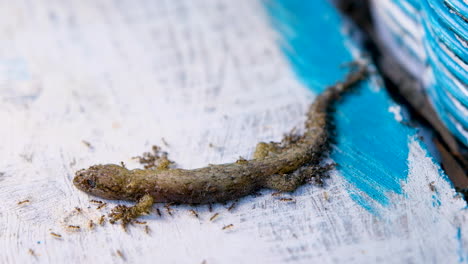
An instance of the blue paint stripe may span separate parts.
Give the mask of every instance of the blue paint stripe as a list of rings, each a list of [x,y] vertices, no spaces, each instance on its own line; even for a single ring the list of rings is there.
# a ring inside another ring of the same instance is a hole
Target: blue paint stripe
[[[386,16],[381,18],[383,20],[387,23],[387,29],[392,38],[398,46],[405,50],[406,53],[416,60],[421,64],[424,62],[424,57],[420,56],[416,49],[422,49],[418,44],[420,40],[407,29],[405,25],[396,22],[392,23],[391,22],[392,26],[386,22],[393,21],[398,21],[398,20],[390,9],[384,9],[380,16]],[[405,37],[408,39],[406,41],[402,38]],[[412,43],[414,45],[410,45],[408,42]],[[418,24],[420,22],[414,22]]]
[[[464,17],[467,18],[468,18],[468,4],[465,3],[467,2],[462,2],[465,0],[444,0],[444,3]]]
[[[428,85],[428,90],[435,109],[440,117],[451,132],[462,142],[466,145],[468,141],[467,132],[468,118],[462,109],[456,108],[451,100],[448,100],[444,91],[448,92],[457,101],[466,108],[468,107],[468,97],[466,94],[466,85],[468,85],[468,76],[465,69],[468,58],[468,52],[465,46],[468,38],[468,29],[466,22],[459,16],[454,13],[450,6],[455,7],[459,7],[459,1],[445,1],[423,0],[421,2],[425,15],[428,19],[421,21],[426,34],[423,42],[428,56],[428,61],[434,76],[433,83]],[[447,54],[451,52],[454,56]],[[455,82],[460,83],[457,86]]]
[[[464,128],[468,128],[468,116],[465,114],[463,114],[467,112],[462,112],[462,110],[458,108],[452,100],[457,100],[449,98],[449,95],[447,90],[443,88],[442,89],[438,89],[436,90],[438,98],[439,98],[440,102],[444,105],[444,109],[450,113]],[[468,108],[465,107],[465,111],[468,111]],[[464,106],[460,103],[460,107],[464,107]],[[445,85],[451,85],[447,83],[446,83]]]
[[[439,0],[422,0],[426,3],[426,7],[428,7],[434,11],[437,16],[439,16],[442,22],[459,36],[466,41],[468,41],[468,27],[466,27],[466,22],[462,18],[457,15],[453,14],[448,7],[443,4],[443,1]]]
[[[465,137],[461,131],[459,131],[451,119],[449,114],[441,104],[440,100],[438,97],[436,90],[441,89],[443,89],[436,83],[432,83],[434,84],[428,85],[427,90],[433,106],[441,119],[450,131],[464,144],[468,146],[468,137]]]
[[[416,2],[401,0],[393,0],[392,2],[398,6],[401,10],[403,10],[406,15],[414,21],[419,21],[420,15],[419,17],[419,12],[420,8],[419,4]],[[409,5],[410,7],[411,5],[412,9],[408,8]]]
[[[460,227],[458,227],[457,230],[456,238],[458,242],[458,247],[457,251],[459,259],[458,258],[459,263],[462,263],[466,261],[467,264],[468,262],[468,252],[466,252],[463,245],[462,232]]]
[[[438,39],[442,42],[457,56],[466,63],[468,62],[468,53],[462,41],[458,40],[456,33],[451,30],[443,24],[438,16],[434,13],[433,9],[429,7],[426,1],[421,1],[425,11],[424,19],[422,19],[423,24],[426,34]]]
[[[449,71],[463,83],[468,84],[468,78],[467,73],[460,64],[453,59],[442,49],[440,45],[435,38],[431,35],[431,31],[427,30],[427,26],[425,23],[424,27],[427,33],[426,38],[423,40],[426,45],[426,49],[429,53],[431,52],[436,55],[446,69]],[[466,50],[465,49],[465,54],[468,54]]]

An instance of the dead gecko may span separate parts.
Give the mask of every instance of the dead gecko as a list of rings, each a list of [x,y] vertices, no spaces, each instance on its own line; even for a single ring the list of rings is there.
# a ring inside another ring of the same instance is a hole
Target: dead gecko
[[[175,168],[139,169],[129,170],[124,167],[112,164],[104,165],[97,165],[78,171],[73,181],[77,188],[88,193],[107,199],[130,200],[138,200],[145,196],[151,196],[153,202],[169,202],[195,204],[222,202],[239,198],[253,193],[263,187],[285,192],[293,191],[317,172],[317,167],[329,145],[330,122],[332,118],[331,106],[350,88],[365,78],[367,74],[367,67],[358,63],[356,68],[351,71],[344,81],[328,88],[316,98],[309,108],[305,125],[305,133],[301,136],[286,135],[281,143],[267,143],[261,142],[257,146],[252,160],[241,159],[233,163],[214,165],[191,170]]]

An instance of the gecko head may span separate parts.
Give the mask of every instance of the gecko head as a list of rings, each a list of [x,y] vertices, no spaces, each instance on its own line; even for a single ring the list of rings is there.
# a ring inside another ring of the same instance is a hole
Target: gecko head
[[[91,166],[90,168],[81,170],[77,172],[73,180],[74,185],[79,189],[90,194],[107,199],[125,199],[125,192],[123,188],[130,175],[130,171],[124,167],[112,164],[100,165]]]

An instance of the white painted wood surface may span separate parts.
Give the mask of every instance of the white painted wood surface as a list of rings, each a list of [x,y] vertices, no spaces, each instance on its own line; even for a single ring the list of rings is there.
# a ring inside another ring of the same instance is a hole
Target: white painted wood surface
[[[439,175],[438,169],[417,141],[410,142],[408,182],[403,183],[405,194],[392,197],[393,208],[381,208],[385,215],[374,216],[353,202],[346,191],[350,186],[335,172],[325,188],[305,186],[294,194],[295,203],[282,202],[264,190],[262,196],[243,199],[231,213],[226,210],[229,205],[215,205],[211,214],[206,206],[195,207],[201,218],[192,217],[187,206],[174,207],[174,216],[169,216],[164,210],[162,219],[154,214],[145,218],[152,232],[148,235],[141,226],[130,227],[126,234],[118,225],[105,224],[91,230],[86,226],[89,220],[95,221],[109,209],[98,210],[89,201],[92,197],[75,189],[71,181],[75,171],[93,164],[123,161],[131,168],[139,166],[130,158],[149,150],[154,143],[163,146],[162,137],[167,141],[170,158],[187,168],[236,160],[237,156],[249,157],[257,141],[278,139],[293,127],[302,125],[304,111],[314,96],[297,81],[275,42],[275,33],[271,28],[259,2],[248,0],[151,1],[75,0],[12,1],[2,0],[0,4],[0,208],[0,263],[7,263],[186,263],[355,263],[452,263],[460,261],[467,248],[468,239],[466,204]],[[442,206],[434,208],[434,195],[428,186],[433,181]],[[81,231],[71,231],[66,225],[81,225]],[[221,214],[215,222],[208,221],[215,212]],[[50,232],[62,234],[62,240],[51,237]],[[231,230],[221,230],[227,224],[235,225]],[[82,140],[92,143],[92,149],[83,144]],[[74,207],[82,207],[83,213],[76,213]],[[125,259],[115,255],[120,249]],[[16,204],[28,198],[30,203]]]

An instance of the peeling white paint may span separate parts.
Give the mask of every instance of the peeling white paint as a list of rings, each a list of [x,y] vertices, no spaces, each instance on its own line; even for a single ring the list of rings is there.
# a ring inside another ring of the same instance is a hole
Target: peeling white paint
[[[403,117],[401,111],[401,107],[398,105],[393,105],[389,107],[388,111],[394,114],[395,120],[399,122],[403,121]]]

